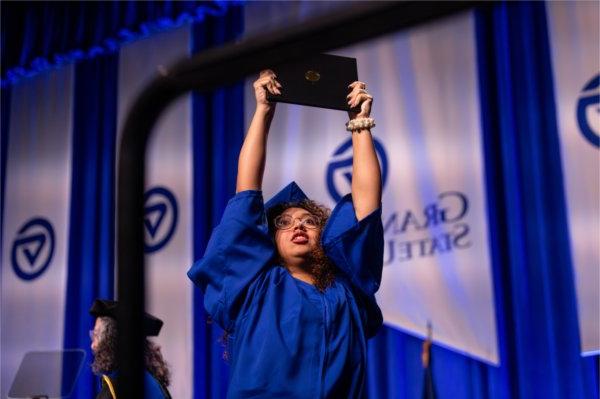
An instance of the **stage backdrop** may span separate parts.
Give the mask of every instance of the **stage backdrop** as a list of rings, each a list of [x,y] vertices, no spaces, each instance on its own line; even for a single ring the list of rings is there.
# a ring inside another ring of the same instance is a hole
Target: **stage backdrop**
[[[549,2],[547,6],[551,43],[555,90],[561,145],[561,152],[568,212],[571,248],[576,282],[581,343],[581,349],[584,354],[600,353],[600,162],[600,20],[597,2]]]
[[[74,101],[73,65],[20,82],[11,91],[9,138],[2,230],[2,331],[1,350],[2,372],[1,397],[6,397],[23,355],[28,351],[79,347],[89,350],[88,330],[93,326],[93,318],[87,313],[92,301],[81,304],[78,296],[68,297],[69,264],[69,226],[79,225],[82,220],[68,220],[73,215],[72,172]],[[170,392],[174,398],[202,397],[209,375],[196,386],[194,376],[194,350],[205,354],[208,348],[214,348],[217,367],[223,367],[222,348],[218,341],[219,331],[195,348],[193,337],[195,313],[202,320],[203,310],[193,308],[194,286],[185,274],[193,262],[192,229],[192,129],[191,94],[174,102],[158,121],[148,147],[144,217],[147,299],[146,310],[165,321],[160,335],[152,340],[160,345],[172,373]],[[113,135],[121,132],[126,115],[136,96],[160,68],[191,54],[194,33],[191,24],[181,28],[125,44],[119,49],[116,91],[109,90],[117,115]],[[213,37],[211,29],[224,29],[223,19],[234,25],[241,18],[239,4],[237,10],[226,16],[224,7],[206,26],[200,24],[196,27],[203,42],[195,47],[207,47],[226,40],[226,36]],[[91,353],[87,354],[81,378],[72,397],[91,397],[100,380],[90,376]],[[83,341],[65,340],[65,314],[70,305],[81,324],[68,323],[69,332],[83,330],[86,337]],[[212,115],[209,123],[203,120],[201,126],[223,125],[222,120]],[[231,88],[242,105],[242,88],[241,84]],[[75,265],[75,269],[105,267],[86,263]],[[95,278],[91,271],[77,270],[89,280]],[[87,241],[78,245],[101,249],[96,243]],[[232,110],[241,123],[243,112],[238,107]],[[116,167],[118,146],[110,150]],[[236,149],[241,145],[242,130],[240,125],[236,145]],[[90,165],[86,179],[97,179]],[[114,119],[114,115],[103,115],[101,124]],[[86,216],[99,219],[103,213],[94,208],[95,216]],[[106,206],[113,198],[103,198],[101,207]],[[116,175],[108,182],[116,188]],[[202,322],[198,325],[202,330],[209,328]],[[239,32],[241,28],[237,25],[231,32]],[[101,79],[100,74],[87,77]],[[208,173],[200,168],[198,175]],[[72,281],[79,289],[81,282]],[[203,129],[200,134],[210,136]],[[226,386],[226,375],[221,386]]]
[[[6,182],[2,223],[1,328],[1,397],[6,398],[23,356],[27,351],[56,350],[63,347],[63,325],[66,296],[67,262],[71,176],[72,109],[73,66],[44,75],[38,76],[13,89],[8,140],[8,154],[6,166]]]
[[[338,51],[334,54],[357,58],[359,79],[367,83],[368,90],[375,98],[373,116],[378,124],[373,133],[383,175],[383,220],[385,232],[385,262],[382,284],[377,297],[387,325],[420,337],[426,336],[428,322],[432,324],[434,342],[492,364],[499,363],[489,247],[480,123],[474,25],[474,15],[470,13]],[[278,104],[270,135],[264,187],[266,199],[291,180],[296,180],[309,196],[331,207],[350,190],[352,153],[350,134],[343,129],[348,117],[344,112],[282,104]],[[248,85],[246,101],[247,120],[255,105],[252,88]]]
[[[550,66],[546,45],[555,52],[555,76],[566,187],[576,180],[574,169],[597,174],[597,120],[594,113],[598,87],[595,41],[598,23],[598,6],[550,4],[551,42],[547,40],[545,5],[539,2],[499,3],[492,11],[458,16],[334,53],[358,57],[360,75],[375,97],[374,115],[379,125],[373,130],[384,175],[384,221],[386,229],[384,284],[378,297],[388,324],[369,345],[368,389],[370,398],[421,397],[420,338],[431,321],[436,342],[470,357],[461,356],[434,345],[433,371],[441,398],[598,397],[598,357],[580,358],[575,301],[563,214],[562,191],[552,95],[544,74]],[[128,45],[107,57],[93,58],[94,50],[85,61],[14,83],[2,92],[2,227],[0,396],[5,397],[25,351],[90,346],[87,333],[93,321],[86,311],[94,295],[112,296],[113,198],[116,129],[136,91],[161,62],[232,38],[242,30],[238,9],[227,24],[210,20],[200,29],[173,31]],[[145,223],[148,267],[148,310],[167,321],[158,340],[173,371],[172,397],[223,398],[227,384],[227,363],[221,359],[220,331],[203,317],[201,295],[184,276],[194,252],[198,258],[234,187],[236,155],[241,143],[241,93],[237,85],[210,96],[194,97],[192,116],[189,97],[181,98],[161,119],[150,145]],[[270,138],[265,197],[296,179],[311,196],[331,206],[349,187],[351,156],[343,113],[280,104]],[[599,257],[579,262],[578,251],[597,248],[597,242],[573,232],[572,244],[578,282],[597,281],[585,274]],[[599,332],[587,312],[597,303],[597,287],[592,286],[592,298],[578,286],[582,340],[585,348],[586,331]],[[597,187],[594,202],[584,204],[580,185],[565,189],[570,211],[588,207],[590,220],[598,220]],[[80,383],[87,386],[71,397],[93,398],[99,380],[91,376],[88,356]],[[284,15],[287,3],[248,3],[247,7],[277,5],[273,13],[254,13],[259,18]],[[329,7],[330,3],[296,2],[289,7]],[[492,292],[489,241],[494,244],[494,288]],[[570,230],[577,231],[577,217],[570,214]],[[588,157],[592,153],[590,164],[572,166]],[[247,97],[248,111],[252,111],[254,100]],[[192,178],[195,204],[191,212]],[[484,171],[482,145],[486,155]]]

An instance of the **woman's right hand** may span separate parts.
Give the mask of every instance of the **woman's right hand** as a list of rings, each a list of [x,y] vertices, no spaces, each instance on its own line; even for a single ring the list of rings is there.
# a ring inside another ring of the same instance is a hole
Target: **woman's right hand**
[[[269,112],[273,112],[277,103],[269,102],[267,98],[267,91],[273,95],[280,95],[282,86],[276,79],[275,73],[271,70],[264,70],[261,71],[258,79],[253,84],[255,95],[257,110],[263,110]]]

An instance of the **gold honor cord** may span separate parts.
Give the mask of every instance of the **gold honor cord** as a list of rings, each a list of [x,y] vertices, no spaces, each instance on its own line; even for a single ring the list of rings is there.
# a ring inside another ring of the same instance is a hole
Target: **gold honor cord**
[[[115,390],[113,385],[112,382],[108,376],[104,375],[102,376],[104,384],[106,384],[107,385],[109,389],[113,399],[117,399]]]

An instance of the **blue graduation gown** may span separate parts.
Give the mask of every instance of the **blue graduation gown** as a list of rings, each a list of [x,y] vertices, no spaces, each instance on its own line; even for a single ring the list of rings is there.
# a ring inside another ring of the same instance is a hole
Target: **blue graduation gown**
[[[214,229],[203,258],[193,265],[187,276],[204,291],[204,306],[215,322],[231,333],[230,343],[231,375],[227,398],[363,398],[365,388],[366,340],[375,334],[382,323],[382,314],[373,297],[380,284],[383,259],[383,233],[380,208],[358,223],[350,194],[343,198],[334,210],[321,235],[321,245],[338,270],[335,282],[322,293],[313,286],[292,277],[284,267],[276,262],[275,247],[268,230],[261,191],[245,191],[237,194],[229,202],[219,225]]]

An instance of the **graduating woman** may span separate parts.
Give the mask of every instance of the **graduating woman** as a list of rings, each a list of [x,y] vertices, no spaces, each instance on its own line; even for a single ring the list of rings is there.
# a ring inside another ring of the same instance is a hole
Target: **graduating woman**
[[[229,201],[219,225],[214,229],[203,258],[193,265],[187,276],[204,291],[204,305],[211,318],[228,333],[231,368],[228,398],[359,398],[365,396],[365,380],[368,338],[374,335],[382,323],[382,315],[374,297],[380,283],[383,260],[383,230],[381,220],[381,176],[370,130],[375,124],[370,116],[372,101],[363,82],[353,82],[347,103],[353,108],[360,105],[360,113],[351,113],[346,129],[352,134],[353,152],[352,192],[344,197],[331,212],[309,199],[295,183],[290,184],[265,204],[261,192],[269,127],[277,105],[267,100],[267,93],[280,94],[281,86],[272,71],[263,71],[255,83],[256,110],[239,155],[236,195]]]

